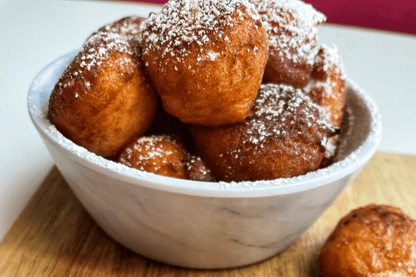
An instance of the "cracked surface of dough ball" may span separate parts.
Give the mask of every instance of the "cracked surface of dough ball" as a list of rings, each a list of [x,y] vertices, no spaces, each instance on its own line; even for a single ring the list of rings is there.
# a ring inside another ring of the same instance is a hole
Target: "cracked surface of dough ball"
[[[209,126],[216,126],[244,121],[253,103],[262,79],[267,59],[268,44],[267,33],[262,25],[252,4],[243,0],[227,0],[223,1],[209,0],[198,1],[170,0],[159,13],[150,15],[143,25],[142,38],[143,53],[142,57],[149,75],[159,94],[165,110],[172,115],[187,123]]]
[[[311,5],[299,0],[250,0],[255,6],[267,31],[269,39],[269,50],[268,59],[263,80],[264,83],[271,82],[291,85],[298,88],[302,88],[309,80],[313,65],[315,56],[318,52],[317,35],[318,31],[317,26],[326,20],[326,16],[315,10]]]
[[[207,164],[212,171],[215,178],[220,181],[242,181],[265,180],[297,176],[318,169],[325,152],[325,143],[334,130],[332,126],[327,121],[321,108],[315,104],[300,90],[286,85],[266,84],[261,86],[253,108],[245,122],[231,125],[216,127],[209,127],[193,126],[191,131],[195,139],[196,151]]]
[[[190,155],[185,149],[181,142],[178,142],[170,136],[166,135],[155,135],[151,136],[142,137],[132,141],[129,145],[125,147],[120,156],[118,161],[123,164],[137,169],[169,177],[202,181],[212,181],[211,172],[200,158]]]
[[[49,118],[60,132],[75,143],[98,155],[105,157],[111,157],[118,154],[120,150],[134,138],[143,134],[150,125],[156,112],[157,106],[157,98],[154,87],[147,77],[143,66],[137,55],[136,49],[125,36],[113,33],[98,33],[88,39],[70,64],[66,68],[52,91],[49,103]]]
[[[390,206],[372,204],[368,206],[359,208],[352,211],[339,221],[336,227],[321,250],[319,257],[319,264],[323,277],[364,277],[371,276],[416,276],[416,222],[408,216],[399,208]]]

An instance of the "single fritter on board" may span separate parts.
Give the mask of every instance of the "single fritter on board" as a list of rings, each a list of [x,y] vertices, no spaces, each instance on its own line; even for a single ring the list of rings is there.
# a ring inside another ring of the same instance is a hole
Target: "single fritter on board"
[[[267,59],[268,43],[267,34],[252,4],[243,0],[226,0],[222,1],[210,0],[193,1],[183,0],[169,0],[159,13],[151,14],[143,24],[142,37],[142,56],[146,69],[160,96],[165,110],[172,115],[187,123],[209,126],[216,126],[244,121],[253,103],[262,79]]]
[[[316,57],[310,81],[308,83],[304,88],[304,90],[311,98],[313,102],[323,107],[331,123],[334,127],[341,128],[342,118],[345,106],[346,96],[346,92],[345,73],[343,63],[336,46],[330,46],[322,45]],[[336,143],[338,136],[335,136],[329,139],[328,144],[327,151],[325,155],[324,166],[335,153]]]
[[[181,142],[176,141],[171,136],[163,135],[155,135],[151,136],[144,136],[132,141],[122,152],[118,161],[123,164],[137,169],[169,177],[202,181],[213,181],[210,170],[206,166],[204,162],[198,157],[192,156],[186,151]]]
[[[308,82],[311,74],[315,56],[318,51],[317,32],[318,34],[317,26],[326,20],[326,16],[315,10],[311,5],[299,0],[250,0],[255,6],[267,31],[269,38],[269,53],[263,81],[265,83],[270,82],[286,84],[301,88]]]
[[[52,122],[61,133],[75,143],[98,155],[105,157],[111,157],[119,153],[122,148],[133,139],[143,134],[151,124],[157,108],[157,98],[154,87],[147,77],[143,66],[137,55],[137,48],[133,45],[128,37],[113,33],[105,33],[99,32],[88,39],[74,59],[65,70],[52,91],[49,104],[49,116]]]
[[[326,119],[321,108],[312,102],[310,98],[301,91],[291,86],[272,84],[263,84],[260,89],[254,105],[246,121],[242,123],[218,127],[209,127],[193,126],[191,131],[195,139],[196,151],[207,164],[212,171],[214,176],[217,180],[226,181],[266,180],[287,177],[297,176],[318,169],[325,152],[327,139],[333,135],[335,131],[332,126]]]
[[[372,204],[368,206],[359,208],[350,212],[350,213],[340,220],[337,226],[328,239],[321,251],[319,257],[319,264],[323,277],[356,277],[379,276],[416,276],[416,222],[396,207]]]

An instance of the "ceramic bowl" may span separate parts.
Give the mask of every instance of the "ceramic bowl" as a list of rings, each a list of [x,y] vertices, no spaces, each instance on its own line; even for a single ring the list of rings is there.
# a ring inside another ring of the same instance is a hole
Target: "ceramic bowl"
[[[136,170],[102,158],[73,143],[57,131],[47,118],[48,101],[51,91],[65,67],[74,58],[74,52],[57,59],[40,72],[31,85],[28,96],[28,107],[30,116],[45,145],[68,184],[97,224],[114,240],[137,253],[149,258],[176,266],[207,269],[237,267],[261,261],[286,249],[315,222],[352,180],[375,152],[381,137],[382,124],[377,108],[371,99],[353,84],[348,81],[347,104],[338,151],[333,163],[329,167],[294,178],[265,181],[229,183],[200,182],[170,178]]]

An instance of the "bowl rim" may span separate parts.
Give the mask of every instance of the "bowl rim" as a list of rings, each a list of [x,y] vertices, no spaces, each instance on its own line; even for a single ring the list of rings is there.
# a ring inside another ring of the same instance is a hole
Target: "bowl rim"
[[[375,103],[367,94],[352,81],[347,78],[347,84],[365,104],[372,118],[369,135],[359,147],[343,159],[327,167],[297,177],[255,181],[229,182],[207,182],[186,180],[163,176],[138,170],[101,157],[72,142],[61,134],[49,121],[45,112],[45,103],[40,103],[38,92],[46,85],[55,84],[61,73],[57,74],[54,70],[58,67],[63,70],[79,50],[76,50],[60,57],[50,63],[37,74],[30,86],[27,99],[29,114],[32,122],[43,139],[45,144],[49,143],[63,151],[67,157],[90,169],[110,177],[135,185],[171,192],[198,196],[227,198],[242,197],[265,197],[295,193],[312,189],[332,183],[358,171],[364,166],[376,151],[381,139],[382,127],[381,116]],[[47,101],[51,91],[47,91]],[[52,76],[55,72],[55,78],[46,78]]]

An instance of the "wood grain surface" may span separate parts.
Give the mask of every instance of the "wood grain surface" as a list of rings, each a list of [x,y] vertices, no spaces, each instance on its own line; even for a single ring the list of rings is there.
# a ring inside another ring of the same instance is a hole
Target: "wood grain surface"
[[[225,276],[229,277],[246,276],[320,276],[317,259],[320,249],[340,218],[354,208],[372,203],[393,205],[399,207],[412,217],[416,219],[416,156],[408,156],[377,152],[357,177],[323,215],[287,250],[265,261],[245,267],[225,270],[197,270],[174,267],[153,261],[138,255],[116,243],[101,230],[88,215],[67,185],[59,171],[54,167],[27,207],[15,223],[5,238],[0,244],[0,276],[154,276]]]

